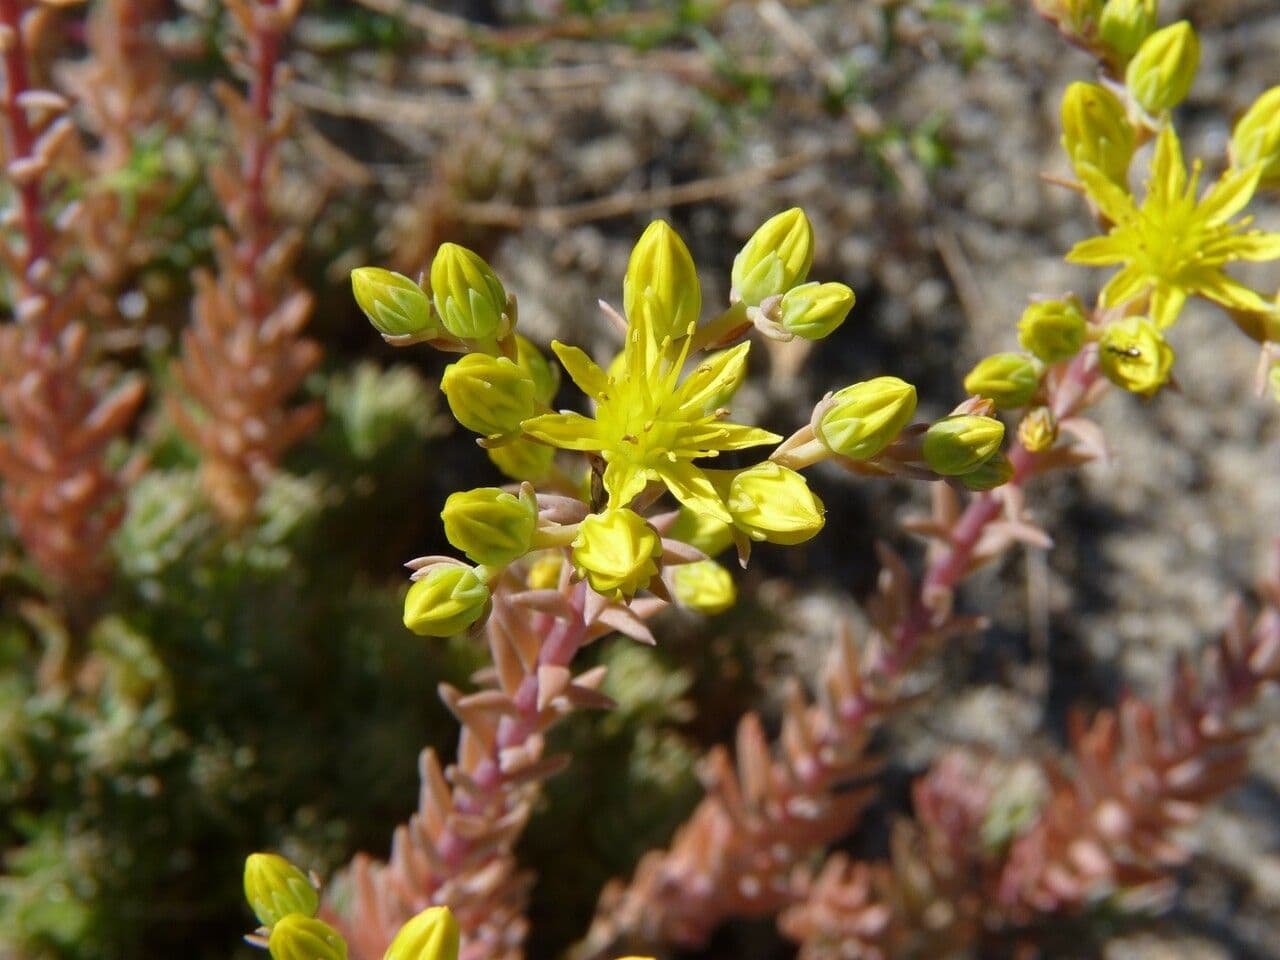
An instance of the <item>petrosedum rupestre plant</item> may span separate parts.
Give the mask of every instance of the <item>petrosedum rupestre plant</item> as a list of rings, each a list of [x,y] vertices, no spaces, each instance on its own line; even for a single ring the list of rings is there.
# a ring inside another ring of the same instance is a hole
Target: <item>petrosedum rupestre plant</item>
[[[416,558],[404,610],[405,625],[419,635],[441,637],[468,630],[486,637],[494,665],[471,695],[446,687],[441,694],[462,725],[457,763],[444,770],[430,751],[422,759],[424,788],[419,813],[398,832],[387,864],[360,857],[336,886],[332,917],[359,957],[377,957],[408,917],[433,904],[449,904],[461,925],[466,958],[518,957],[524,937],[527,879],[512,855],[542,780],[563,767],[568,758],[544,756],[543,734],[572,709],[611,705],[599,691],[601,668],[573,676],[569,667],[578,648],[610,632],[654,643],[645,620],[670,601],[702,613],[722,612],[736,600],[731,572],[716,559],[732,545],[744,565],[754,544],[799,545],[822,530],[825,509],[800,471],[825,460],[857,473],[940,479],[989,488],[1011,475],[1000,449],[1005,433],[992,401],[975,396],[937,424],[915,423],[916,390],[900,378],[880,377],[830,394],[814,408],[810,421],[788,437],[732,420],[728,406],[745,378],[751,331],[778,341],[821,339],[843,324],[856,299],[848,286],[810,280],[815,238],[805,213],[793,208],[768,220],[733,261],[730,303],[705,321],[698,273],[686,245],[665,221],[651,223],[633,249],[624,282],[622,314],[602,302],[603,317],[621,333],[622,347],[602,365],[577,346],[555,342],[551,350],[590,405],[590,413],[551,409],[561,382],[557,369],[518,329],[517,303],[483,259],[458,245],[443,244],[421,282],[378,268],[358,268],[352,276],[355,299],[387,341],[396,346],[424,343],[461,356],[442,373],[441,389],[456,420],[473,434],[511,485],[456,492],[441,512],[447,539],[467,559],[433,556]],[[726,453],[747,465],[713,466]]]

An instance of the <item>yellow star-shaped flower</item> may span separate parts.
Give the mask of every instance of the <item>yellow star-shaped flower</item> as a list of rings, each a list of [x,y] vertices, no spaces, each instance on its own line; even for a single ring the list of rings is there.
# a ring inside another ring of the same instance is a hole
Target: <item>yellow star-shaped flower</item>
[[[580,349],[554,341],[552,347],[576,385],[596,402],[594,418],[571,412],[547,414],[524,421],[521,429],[531,438],[561,449],[600,453],[606,463],[603,480],[611,508],[625,507],[652,481],[661,481],[682,504],[725,523],[731,522],[729,511],[703,469],[693,461],[731,451],[777,442],[783,438],[766,430],[725,421],[728,411],[714,405],[737,388],[744,376],[749,342],[709,355],[681,379],[689,354],[693,324],[674,344],[670,336],[656,337],[651,311],[637,311],[630,321],[622,356],[608,374]]]
[[[1162,329],[1176,320],[1189,294],[1199,295],[1230,309],[1244,310],[1267,309],[1262,297],[1225,273],[1222,266],[1233,261],[1264,261],[1280,258],[1280,234],[1246,229],[1252,218],[1230,222],[1250,201],[1258,185],[1262,165],[1227,172],[1197,201],[1200,164],[1198,160],[1189,179],[1181,146],[1173,127],[1165,126],[1158,137],[1145,199],[1139,207],[1131,195],[1096,169],[1085,164],[1077,171],[1090,197],[1114,225],[1108,234],[1083,240],[1068,253],[1067,261],[1094,266],[1125,265],[1102,289],[1102,305],[1111,308],[1149,294],[1148,316]]]

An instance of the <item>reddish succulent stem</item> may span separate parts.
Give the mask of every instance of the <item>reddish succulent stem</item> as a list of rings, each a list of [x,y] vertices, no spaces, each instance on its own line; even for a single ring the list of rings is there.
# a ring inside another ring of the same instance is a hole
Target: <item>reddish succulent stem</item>
[[[253,69],[249,99],[254,114],[259,122],[259,129],[247,147],[243,160],[244,177],[247,191],[248,224],[241,245],[241,256],[245,274],[252,277],[256,265],[265,252],[271,240],[271,215],[265,192],[266,175],[274,153],[273,107],[278,66],[281,54],[283,36],[274,16],[276,0],[261,0],[251,41],[251,57]],[[259,321],[265,318],[271,307],[260,284],[251,284],[247,306],[252,316]]]
[[[9,32],[10,44],[3,52],[5,75],[5,105],[10,137],[10,163],[33,160],[35,140],[25,109],[20,102],[22,95],[31,89],[26,43],[23,36],[20,0],[0,0],[0,24]],[[32,276],[32,267],[49,253],[49,238],[42,214],[42,203],[39,178],[25,178],[17,189],[27,246],[24,275],[18,279],[26,293],[41,293]]]

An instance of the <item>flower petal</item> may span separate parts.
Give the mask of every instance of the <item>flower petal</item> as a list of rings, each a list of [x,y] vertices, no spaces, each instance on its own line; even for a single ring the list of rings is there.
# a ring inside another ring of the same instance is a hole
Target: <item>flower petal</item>
[[[1280,233],[1256,232],[1234,236],[1222,242],[1222,246],[1228,258],[1233,259],[1253,261],[1265,261],[1280,259]]]
[[[731,517],[707,475],[698,467],[686,461],[678,461],[660,465],[655,469],[659,477],[678,500],[690,509],[714,518],[724,523],[732,523]]]
[[[686,449],[719,452],[745,449],[766,444],[777,443],[783,440],[781,436],[759,428],[740,424],[710,420],[699,423],[689,424],[681,427],[678,441],[679,453]]]
[[[1147,201],[1166,208],[1182,196],[1186,188],[1187,173],[1180,141],[1171,124],[1166,124],[1159,134],[1151,167]]]
[[[604,487],[609,494],[609,506],[614,507],[627,507],[647,484],[650,472],[631,461],[618,458],[609,459],[604,473],[603,480]]]
[[[1130,257],[1111,235],[1088,238],[1077,243],[1065,257],[1068,262],[1093,266],[1106,266],[1126,261]]]
[[[1153,291],[1150,308],[1150,317],[1157,327],[1163,329],[1172,325],[1176,320],[1186,302],[1188,292],[1183,288],[1162,284],[1158,284]]]
[[[1196,276],[1193,289],[1198,294],[1227,308],[1254,311],[1269,311],[1274,307],[1257,293],[1219,270],[1206,270]]]
[[[734,393],[745,376],[747,354],[751,344],[747,341],[729,349],[720,351],[702,360],[688,375],[673,395],[680,413],[692,412],[703,413],[709,403],[716,399]]]
[[[1132,196],[1095,167],[1086,163],[1079,166],[1077,173],[1086,189],[1087,194],[1111,222],[1119,224],[1131,219],[1136,215],[1137,209]]]
[[[1256,191],[1263,167],[1259,164],[1243,170],[1229,170],[1208,190],[1196,210],[1197,216],[1202,217],[1208,226],[1217,226],[1223,224],[1242,211],[1248,204]]]
[[[609,386],[608,375],[585,352],[578,348],[558,341],[553,341],[551,347],[575,384],[587,395],[598,401],[605,395]]]
[[[520,427],[528,437],[559,448],[568,450],[593,451],[602,449],[597,421],[572,412],[541,415],[524,421]]]
[[[1149,288],[1151,280],[1145,271],[1136,266],[1131,265],[1126,267],[1111,278],[1102,291],[1101,298],[1104,305],[1110,307],[1118,306],[1131,300],[1142,294]]]

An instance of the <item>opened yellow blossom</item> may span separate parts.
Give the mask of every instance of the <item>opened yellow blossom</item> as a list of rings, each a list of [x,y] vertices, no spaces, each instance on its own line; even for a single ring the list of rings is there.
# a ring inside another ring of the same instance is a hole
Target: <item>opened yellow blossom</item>
[[[708,410],[709,400],[732,393],[744,376],[749,342],[705,357],[682,379],[690,348],[691,336],[682,336],[674,344],[669,334],[658,337],[651,311],[639,311],[630,320],[622,356],[607,373],[578,348],[557,342],[551,345],[572,379],[596,404],[594,418],[567,411],[527,419],[521,426],[527,436],[560,449],[600,453],[606,464],[603,480],[610,508],[626,507],[651,481],[661,481],[682,504],[728,524],[732,521],[729,511],[702,468],[695,461],[722,453],[780,441],[780,436],[761,429],[725,421],[727,409]]]
[[[1200,165],[1198,160],[1189,179],[1180,143],[1172,127],[1167,125],[1158,136],[1146,197],[1139,208],[1133,197],[1095,168],[1084,165],[1077,171],[1089,195],[1114,225],[1108,234],[1079,242],[1068,255],[1069,262],[1098,266],[1125,264],[1102,291],[1102,304],[1111,308],[1150,294],[1149,316],[1161,329],[1173,324],[1190,294],[1199,295],[1230,309],[1265,309],[1265,303],[1259,295],[1226,274],[1222,266],[1233,261],[1262,261],[1280,258],[1280,234],[1247,229],[1249,218],[1229,223],[1247,205],[1257,188],[1262,166],[1228,171],[1197,201]]]

